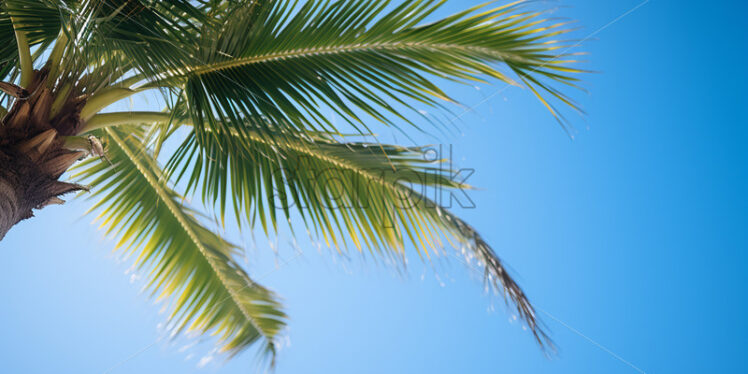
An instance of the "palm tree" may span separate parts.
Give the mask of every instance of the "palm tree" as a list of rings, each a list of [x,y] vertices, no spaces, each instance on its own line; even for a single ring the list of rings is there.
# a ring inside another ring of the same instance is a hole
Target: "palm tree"
[[[467,83],[488,78],[529,88],[558,119],[549,98],[574,107],[573,103],[549,83],[575,84],[566,41],[555,39],[569,30],[519,2],[475,7],[446,18],[432,20],[444,1],[414,0],[393,4],[385,0],[298,1],[284,0],[224,1],[76,0],[5,0],[0,11],[0,88],[3,92],[0,142],[0,239],[20,221],[50,204],[62,204],[61,195],[87,190],[102,226],[148,278],[155,296],[171,300],[170,324],[176,332],[187,330],[215,333],[222,350],[231,356],[253,345],[274,357],[275,343],[287,320],[275,294],[253,281],[235,259],[240,249],[203,225],[206,219],[184,201],[195,195],[224,222],[226,217],[252,229],[259,223],[268,235],[295,214],[313,234],[342,251],[351,245],[378,258],[402,261],[406,246],[414,246],[422,256],[438,254],[444,244],[463,248],[483,266],[487,283],[510,300],[541,346],[549,343],[530,302],[493,251],[472,227],[427,197],[421,188],[457,189],[466,187],[440,172],[442,166],[422,161],[422,149],[353,140],[340,131],[370,134],[370,125],[391,126],[405,132],[419,115],[414,102],[441,108],[454,101],[433,82],[436,77]],[[166,104],[162,111],[111,112],[111,104],[147,92],[159,92]],[[322,113],[323,107],[346,120],[341,128]],[[59,180],[64,173],[76,182]],[[325,172],[327,184],[318,180]],[[163,146],[167,139],[177,146]]]

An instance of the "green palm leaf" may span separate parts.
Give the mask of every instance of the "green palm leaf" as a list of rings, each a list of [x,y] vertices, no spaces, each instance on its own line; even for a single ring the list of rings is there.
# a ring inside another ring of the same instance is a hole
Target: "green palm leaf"
[[[276,136],[269,140],[255,131],[248,129],[246,147],[231,148],[232,142],[214,143],[211,136],[203,148],[193,131],[174,155],[168,166],[171,173],[177,173],[177,180],[188,174],[187,190],[202,188],[202,195],[207,204],[217,201],[222,212],[229,201],[234,206],[237,220],[241,220],[243,215],[252,222],[258,219],[267,234],[269,222],[277,229],[277,211],[282,211],[290,224],[290,209],[299,213],[307,225],[323,237],[327,244],[342,251],[349,238],[360,252],[368,247],[373,255],[404,261],[406,243],[413,245],[422,256],[439,255],[445,245],[461,248],[467,257],[476,259],[485,272],[485,280],[498,291],[513,301],[519,316],[526,321],[540,345],[552,344],[539,324],[532,306],[523,291],[511,277],[494,251],[471,226],[426,196],[430,193],[469,187],[449,178],[452,172],[443,166],[441,161],[427,162],[421,149],[382,144],[354,142],[340,143],[323,134],[309,133],[296,137],[292,135]],[[244,126],[253,129],[260,127],[258,119]],[[169,121],[168,114],[163,114],[163,121]]]
[[[52,42],[58,35],[61,23],[57,6],[52,1],[26,0],[7,0],[0,3],[0,80],[4,80],[11,71],[15,70],[18,63],[18,49],[11,15],[18,21],[17,28],[25,32],[29,45],[34,46]]]
[[[95,0],[85,1],[77,8],[82,14],[70,14],[71,28],[78,29],[76,33],[86,35],[84,53],[88,55],[89,61],[97,61],[102,55],[121,54],[127,57],[129,64],[139,72],[151,77],[156,77],[164,71],[181,66],[186,61],[192,61],[188,47],[196,42],[194,37],[199,31],[200,25],[209,20],[203,13],[188,1],[183,0],[169,1]]]
[[[105,129],[107,138],[111,141],[108,154],[115,166],[96,161],[86,161],[77,176],[90,183],[95,191],[92,197],[99,199],[92,209],[101,209],[98,219],[109,234],[116,234],[119,238],[118,247],[123,248],[128,255],[138,255],[134,263],[151,277],[148,284],[160,298],[171,297],[173,302],[170,320],[175,332],[185,329],[216,333],[223,343],[222,350],[234,354],[262,339],[266,351],[274,353],[277,334],[285,325],[285,316],[273,293],[252,281],[232,258],[238,249],[201,225],[193,212],[183,205],[181,197],[165,185],[156,163],[150,156],[141,140],[142,133],[137,128]]]
[[[259,9],[245,4],[234,9],[221,28],[205,34],[197,53],[203,64],[185,67],[185,88],[199,137],[204,137],[209,129],[233,127],[241,131],[242,118],[264,116],[275,126],[285,125],[300,130],[311,128],[333,131],[337,130],[321,111],[321,107],[330,107],[356,127],[365,127],[361,114],[365,114],[383,123],[394,126],[400,121],[410,122],[401,108],[412,109],[410,103],[414,101],[439,106],[439,99],[452,100],[430,78],[438,77],[462,81],[481,81],[481,75],[516,84],[508,75],[499,71],[499,66],[505,67],[536,92],[539,88],[573,106],[570,100],[544,83],[545,79],[570,84],[576,80],[568,74],[579,71],[568,66],[567,53],[557,52],[565,45],[553,38],[569,31],[563,28],[564,23],[552,23],[542,17],[542,12],[526,11],[522,1],[494,8],[480,6],[428,24],[420,24],[442,5],[445,1],[425,0],[408,1],[388,11],[388,1],[349,0],[345,1],[308,1],[297,9],[292,1],[276,1]]]

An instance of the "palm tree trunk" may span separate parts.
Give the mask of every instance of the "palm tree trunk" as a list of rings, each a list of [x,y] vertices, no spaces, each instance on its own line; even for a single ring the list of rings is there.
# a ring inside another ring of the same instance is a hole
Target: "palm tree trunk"
[[[21,221],[33,217],[33,209],[41,209],[49,205],[64,203],[58,196],[68,193],[85,189],[85,187],[75,184],[58,181],[59,176],[80,156],[81,152],[72,152],[60,150],[52,157],[35,160],[22,153],[13,150],[0,148],[0,242],[10,229]]]
[[[33,165],[29,165],[29,160],[25,160],[19,157],[17,153],[10,150],[4,150],[0,149],[0,239],[1,241],[10,229],[22,220],[31,217],[34,201],[39,199],[32,196],[34,192],[32,187],[33,179],[29,174],[34,169]]]
[[[8,149],[0,149],[0,240],[2,240],[9,230],[19,222],[33,216],[32,209],[40,207],[50,198],[44,190],[51,186],[49,178],[39,174],[38,169],[31,160],[23,155]]]
[[[50,90],[45,87],[46,69],[35,71],[34,80],[28,89],[22,89],[10,83],[0,82],[0,90],[18,97],[12,107],[0,122],[0,240],[2,240],[9,230],[19,222],[33,216],[33,209],[40,209],[48,205],[62,203],[58,196],[66,193],[86,189],[82,186],[58,181],[61,175],[87,152],[65,149],[63,137],[76,135],[82,124],[79,117],[80,109],[85,102],[72,98],[64,97],[62,109],[55,115],[51,114],[51,107],[55,99]]]
[[[18,194],[11,184],[6,180],[0,176],[0,240],[2,240],[8,231],[21,220],[19,212],[23,209],[19,206],[23,205],[18,198]]]

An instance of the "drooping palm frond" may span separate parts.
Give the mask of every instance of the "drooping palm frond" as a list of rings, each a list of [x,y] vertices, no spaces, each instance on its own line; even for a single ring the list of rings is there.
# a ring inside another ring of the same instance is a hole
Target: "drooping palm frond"
[[[171,297],[173,301],[170,322],[175,332],[185,329],[217,334],[223,344],[221,350],[234,354],[261,340],[267,352],[274,354],[277,334],[285,325],[285,317],[274,294],[250,279],[232,257],[238,249],[200,224],[194,212],[185,207],[181,197],[166,185],[159,172],[159,167],[149,154],[142,140],[143,133],[135,127],[105,129],[103,136],[110,140],[108,155],[114,165],[110,167],[107,163],[90,160],[79,166],[78,178],[89,183],[94,191],[91,197],[98,199],[93,209],[101,209],[98,219],[107,232],[119,238],[118,246],[128,255],[137,256],[134,262],[137,267],[149,275],[149,286],[159,298]]]
[[[437,77],[465,81],[479,81],[486,76],[517,84],[510,76],[497,70],[503,65],[536,92],[543,91],[573,106],[565,96],[546,84],[545,80],[571,84],[576,80],[568,74],[580,71],[570,67],[564,43],[553,38],[568,31],[562,22],[555,23],[542,17],[543,13],[526,10],[522,1],[494,8],[482,5],[430,23],[423,23],[445,2],[434,0],[407,1],[388,11],[389,1],[348,0],[344,1],[308,1],[297,9],[294,1],[275,1],[265,6],[239,5],[225,19],[221,28],[205,34],[196,54],[202,64],[186,67],[174,84],[183,82],[200,140],[210,131],[213,136],[220,137],[231,128],[241,131],[243,118],[264,116],[275,126],[286,125],[301,131],[311,128],[332,131],[338,130],[319,109],[328,106],[357,128],[365,127],[362,113],[388,125],[410,121],[407,113],[397,107],[410,108],[413,100],[439,106],[439,99],[452,100],[431,79]]]
[[[410,243],[423,255],[440,254],[443,247],[451,245],[484,268],[486,282],[513,302],[519,315],[527,324],[540,345],[553,345],[543,330],[526,295],[511,277],[494,251],[471,226],[439,205],[431,196],[437,196],[444,191],[470,187],[450,178],[452,170],[442,164],[443,160],[427,161],[421,149],[374,143],[353,142],[341,143],[323,134],[309,132],[303,135],[276,136],[269,140],[252,129],[260,128],[259,120],[247,122],[247,142],[245,147],[232,148],[233,142],[213,143],[213,137],[207,138],[207,144],[201,144],[193,130],[173,156],[168,168],[178,179],[187,174],[187,190],[201,188],[204,201],[218,203],[223,214],[227,202],[234,206],[237,219],[259,220],[267,234],[269,223],[277,230],[277,212],[283,212],[289,223],[291,209],[300,214],[307,226],[323,237],[327,243],[342,251],[349,238],[360,252],[366,247],[375,255],[397,260],[405,260],[405,244]],[[161,121],[173,120],[164,113]]]

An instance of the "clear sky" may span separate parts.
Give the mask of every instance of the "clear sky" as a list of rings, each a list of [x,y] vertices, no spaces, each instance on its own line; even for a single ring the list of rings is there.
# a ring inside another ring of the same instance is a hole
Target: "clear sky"
[[[560,0],[558,15],[579,19],[579,39],[595,33],[582,49],[590,53],[584,67],[598,72],[584,77],[589,94],[574,94],[587,112],[586,117],[568,116],[575,127],[572,141],[528,91],[501,86],[448,86],[467,107],[485,101],[460,119],[461,133],[417,140],[452,144],[456,164],[476,171],[469,181],[482,189],[469,194],[477,208],[455,210],[479,229],[509,265],[538,308],[560,350],[556,357],[547,360],[500,300],[483,294],[480,280],[455,260],[423,265],[413,255],[406,275],[354,254],[349,259],[337,258],[302,236],[295,245],[290,236],[282,232],[272,246],[258,231],[254,244],[249,235],[226,234],[247,246],[250,274],[282,295],[291,318],[288,339],[278,357],[277,373],[638,373],[732,373],[748,371],[748,299],[748,154],[746,48],[745,3],[736,1],[700,2],[653,0],[624,16],[641,1]],[[62,207],[49,207],[11,231],[2,243],[0,365],[1,372],[114,373],[247,373],[256,366],[251,351],[228,362],[210,352],[213,341],[183,338],[170,342],[159,328],[165,317],[141,289],[142,281],[111,253],[112,245],[83,214],[89,203],[78,199]],[[472,0],[451,0],[443,11],[445,15],[479,2]]]

